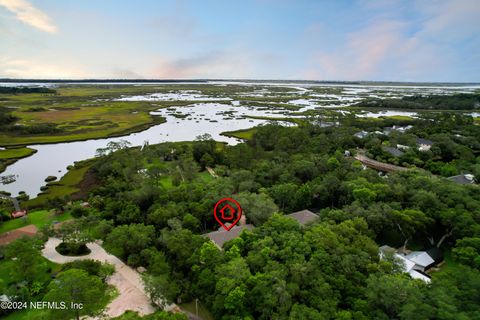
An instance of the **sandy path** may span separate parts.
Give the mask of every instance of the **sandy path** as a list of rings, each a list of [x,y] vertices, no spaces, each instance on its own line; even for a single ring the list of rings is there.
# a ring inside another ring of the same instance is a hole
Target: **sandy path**
[[[128,310],[135,311],[142,315],[150,314],[154,312],[155,308],[151,303],[149,298],[144,289],[143,282],[139,273],[128,266],[116,257],[108,253],[97,243],[88,243],[87,246],[92,252],[87,255],[79,257],[70,257],[61,255],[54,249],[62,240],[55,238],[50,238],[46,243],[42,253],[44,257],[53,262],[61,264],[77,260],[87,259],[91,259],[112,264],[115,268],[115,273],[106,281],[111,285],[115,286],[118,290],[119,296],[112,301],[107,307],[104,314],[109,317],[116,317]],[[175,308],[175,305],[170,305],[164,310],[171,310]]]

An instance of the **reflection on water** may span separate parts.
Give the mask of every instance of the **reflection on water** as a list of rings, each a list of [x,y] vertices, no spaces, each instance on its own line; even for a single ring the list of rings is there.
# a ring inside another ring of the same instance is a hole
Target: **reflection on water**
[[[250,119],[245,116],[270,117],[282,117],[288,113],[288,117],[301,117],[286,109],[261,106],[242,106],[240,102],[226,96],[208,96],[197,90],[182,90],[146,95],[123,96],[115,100],[126,101],[224,101],[220,103],[216,102],[198,103],[186,106],[161,109],[151,113],[166,117],[167,122],[150,128],[141,132],[128,135],[123,137],[54,144],[36,145],[28,146],[39,151],[33,155],[20,160],[8,167],[3,176],[13,175],[17,176],[16,182],[4,186],[0,186],[0,190],[8,191],[15,196],[22,190],[31,196],[38,194],[45,178],[50,175],[60,177],[66,173],[66,167],[78,161],[94,157],[96,149],[105,147],[111,141],[127,140],[134,146],[142,145],[147,141],[152,144],[170,141],[192,141],[199,135],[208,133],[216,140],[234,144],[239,142],[235,139],[221,136],[221,132],[249,128],[267,122],[267,120]],[[287,87],[296,91],[286,91],[293,98],[287,103],[301,108],[297,112],[323,108],[341,108],[369,97],[390,98],[421,94],[447,94],[463,92],[472,92],[480,86],[449,87],[435,86],[391,86],[353,85],[310,83],[276,83],[237,82],[233,81],[225,82],[210,82],[208,83],[222,86],[226,85],[263,86],[249,93],[237,92],[236,97],[244,96],[259,97],[280,96],[286,93],[281,91],[274,91],[275,87]],[[385,111],[383,112],[369,112],[358,116],[365,117],[374,117],[402,115],[416,117],[416,112],[398,111]],[[57,84],[25,84],[20,85],[34,85],[57,86]],[[0,83],[0,85],[14,86],[19,84]],[[281,123],[285,125],[293,125],[290,123]],[[480,116],[477,112],[473,116]],[[140,82],[132,85],[141,85]]]

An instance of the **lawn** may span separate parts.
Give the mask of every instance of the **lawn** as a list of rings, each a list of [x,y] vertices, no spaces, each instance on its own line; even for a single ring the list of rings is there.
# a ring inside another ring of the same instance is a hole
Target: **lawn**
[[[444,262],[440,268],[440,270],[436,272],[432,273],[433,274],[440,274],[444,273],[457,269],[460,264],[452,258],[451,250],[445,250],[444,253]]]
[[[69,213],[65,213],[61,215],[56,215],[52,212],[47,210],[38,210],[40,211],[35,211],[28,214],[26,219],[20,218],[9,220],[0,224],[0,234],[31,224],[34,224],[39,229],[46,225],[50,224],[54,221],[64,221],[72,218]]]

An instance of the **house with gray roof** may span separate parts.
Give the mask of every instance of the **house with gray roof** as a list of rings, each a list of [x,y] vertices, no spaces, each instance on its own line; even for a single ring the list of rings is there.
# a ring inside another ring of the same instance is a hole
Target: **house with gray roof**
[[[369,132],[365,131],[362,130],[362,131],[355,133],[354,136],[355,137],[362,139],[368,136],[369,134]]]
[[[430,150],[430,149],[434,143],[433,141],[421,138],[416,138],[416,142],[418,146],[418,150],[421,151],[426,151]]]
[[[402,264],[404,272],[409,274],[412,278],[421,280],[425,282],[429,283],[431,280],[429,275],[425,273],[427,270],[437,265],[443,261],[443,254],[439,249],[435,247],[425,251],[414,251],[407,254],[402,253],[395,249],[387,245],[379,247],[379,255],[381,259],[385,259],[388,254],[393,255],[394,258]]]
[[[246,225],[235,226],[228,231],[227,231],[221,227],[216,231],[211,232],[204,235],[205,236],[209,238],[215,245],[221,249],[222,249],[224,244],[229,241],[234,239],[240,236],[241,233],[245,230],[253,230],[254,226],[251,224],[244,224]]]
[[[463,174],[459,175],[453,176],[446,178],[449,180],[459,184],[473,184],[475,183],[475,179],[474,175],[470,174]]]
[[[395,157],[400,157],[404,155],[404,152],[394,147],[382,146],[382,150],[390,154]]]
[[[302,226],[303,226],[317,219],[319,215],[317,215],[311,211],[306,209],[299,211],[287,215],[285,216],[290,217],[294,219]]]

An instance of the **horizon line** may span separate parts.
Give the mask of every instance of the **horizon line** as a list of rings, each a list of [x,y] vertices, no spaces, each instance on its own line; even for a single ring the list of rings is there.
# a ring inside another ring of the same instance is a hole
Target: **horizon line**
[[[167,79],[145,78],[81,78],[77,79],[73,78],[0,78],[0,82],[43,82],[47,83],[76,82],[116,82],[120,83],[127,82],[148,82],[152,83],[159,82],[200,82],[219,81],[236,82],[234,81],[259,82],[288,82],[333,83],[351,84],[360,83],[396,83],[429,84],[453,84],[464,85],[471,84],[480,85],[480,82],[455,82],[433,81],[409,81],[387,80],[323,80],[289,79],[265,79],[243,78],[175,78]]]

